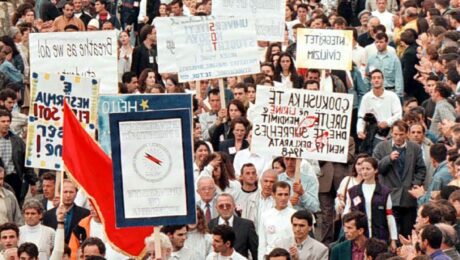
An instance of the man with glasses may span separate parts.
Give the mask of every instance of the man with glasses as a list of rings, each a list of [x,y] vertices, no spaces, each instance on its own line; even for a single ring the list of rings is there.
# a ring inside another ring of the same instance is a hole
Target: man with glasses
[[[251,251],[252,259],[257,260],[258,240],[254,225],[252,221],[241,218],[235,215],[235,203],[233,198],[230,194],[222,193],[217,198],[216,208],[219,215],[218,217],[211,220],[208,225],[211,233],[215,227],[219,225],[226,225],[232,227],[235,232],[236,236],[235,240],[233,244],[233,248],[240,254],[247,258],[248,256],[248,252]]]
[[[212,177],[208,176],[201,176],[197,182],[197,193],[198,193],[196,205],[202,209],[204,213],[205,217],[206,223],[209,223],[211,219],[217,216],[216,207],[215,208],[216,202],[216,190],[214,181]]]

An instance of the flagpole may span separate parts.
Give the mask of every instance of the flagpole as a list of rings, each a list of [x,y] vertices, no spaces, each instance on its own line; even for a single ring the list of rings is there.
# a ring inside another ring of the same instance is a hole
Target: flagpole
[[[159,226],[155,226],[154,229],[154,236],[155,254],[155,259],[160,259],[162,258],[161,245],[160,232],[160,228]]]

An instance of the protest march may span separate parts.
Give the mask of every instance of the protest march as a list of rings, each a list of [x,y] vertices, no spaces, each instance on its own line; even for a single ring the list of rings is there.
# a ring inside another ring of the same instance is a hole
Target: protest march
[[[17,0],[0,0],[0,260],[125,260],[144,259],[167,260],[346,260],[407,259],[460,260],[460,0]]]

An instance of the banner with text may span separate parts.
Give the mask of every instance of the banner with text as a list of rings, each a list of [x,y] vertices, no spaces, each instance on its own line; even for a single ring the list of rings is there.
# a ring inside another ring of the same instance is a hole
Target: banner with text
[[[173,26],[175,48],[175,52],[179,75],[179,81],[183,82],[208,79],[259,73],[260,72],[257,42],[255,30],[255,24],[254,20],[246,18],[225,18],[213,19],[208,17],[203,21],[186,24],[178,24]]]
[[[63,170],[62,160],[63,112],[64,100],[66,100],[85,129],[93,136],[96,130],[97,112],[97,101],[99,89],[99,80],[74,76],[45,73],[32,72],[31,77],[30,108],[29,112],[26,157],[26,166],[43,169],[58,170]]]
[[[285,19],[285,0],[240,0],[236,1],[222,0],[213,0],[212,5],[212,14],[215,16],[225,16],[248,17],[254,17],[256,20],[256,26],[257,40],[262,41],[284,41]]]
[[[141,95],[135,94],[129,95],[100,95],[98,101],[98,141],[105,153],[111,156],[110,128],[109,123],[109,113],[143,112],[153,110],[168,109],[185,108],[190,109],[192,106],[192,96],[189,94],[145,94]]]
[[[297,68],[307,68],[339,70],[352,70],[352,46],[353,34],[351,30],[306,29],[302,28],[297,30],[297,51],[296,64]]]
[[[283,89],[264,86],[258,86],[256,96],[256,104],[248,112],[248,116],[253,125],[252,152],[276,156],[283,156],[339,162],[347,162],[347,157],[350,132],[351,116],[353,105],[353,98],[352,94],[328,93],[295,89]]]
[[[37,72],[56,72],[65,75],[74,75],[84,77],[100,79],[100,92],[110,94],[118,93],[117,48],[117,38],[116,31],[80,32],[34,33],[30,34],[30,70]]]

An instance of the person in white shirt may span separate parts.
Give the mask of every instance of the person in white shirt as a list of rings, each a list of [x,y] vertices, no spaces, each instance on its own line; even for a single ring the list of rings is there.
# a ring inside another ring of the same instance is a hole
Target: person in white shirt
[[[391,38],[393,31],[394,27],[393,18],[394,15],[386,9],[387,1],[388,0],[376,0],[377,5],[377,9],[371,13],[373,17],[374,16],[379,18],[381,23],[385,26],[387,35]]]
[[[396,93],[384,89],[384,77],[381,70],[375,69],[370,73],[372,90],[365,94],[362,99],[358,112],[357,130],[358,138],[364,140],[366,137],[365,123],[364,118],[366,114],[373,114],[376,118],[379,129],[386,129],[396,121],[402,117],[402,108],[400,100]],[[373,148],[386,137],[376,134],[374,139]]]
[[[199,255],[200,259],[205,259],[207,255],[211,252],[212,246],[212,235],[208,231],[204,214],[203,210],[197,206],[196,209],[196,218],[197,220],[195,224],[188,224],[187,226],[188,230],[187,234],[187,238],[184,246],[189,249],[195,251]]]
[[[252,163],[247,163],[242,166],[240,179],[241,183],[241,191],[239,199],[239,203],[240,209],[244,208],[247,201],[247,200],[251,195],[256,193],[258,188],[257,184],[258,174],[257,176],[257,171],[255,167]]]
[[[240,175],[243,165],[247,163],[252,163],[256,169],[259,176],[266,170],[271,168],[271,159],[266,156],[257,153],[253,153],[250,148],[243,149],[237,152],[233,161],[233,165],[235,172],[235,176],[238,178]],[[250,130],[246,139],[250,145],[251,144],[252,138],[252,130]]]
[[[297,211],[289,206],[290,190],[291,188],[289,184],[283,181],[279,181],[273,185],[272,191],[275,202],[275,206],[262,213],[260,226],[258,234],[259,234],[259,238],[258,259],[264,259],[264,256],[269,254],[274,248],[281,247],[288,250],[292,243],[282,243],[282,241],[294,241],[294,238],[290,222],[291,216]]]
[[[168,236],[171,242],[173,249],[173,251],[171,255],[171,259],[180,259],[197,260],[201,260],[197,253],[188,248],[184,247],[185,241],[187,237],[187,229],[186,225],[172,225],[170,226],[163,226],[160,231]]]
[[[274,184],[277,180],[278,174],[273,169],[269,169],[264,172],[260,178],[260,189],[256,192],[249,196],[242,210],[242,218],[248,219],[253,221],[257,231],[259,230],[259,226],[261,218],[261,214],[274,206],[274,201],[272,195],[272,188]]]
[[[27,242],[34,243],[38,247],[40,259],[49,259],[51,254],[51,250],[54,244],[55,232],[52,228],[39,224],[43,216],[43,206],[37,199],[31,199],[24,202],[23,209],[23,216],[26,224],[20,227],[19,244]]]
[[[226,225],[217,225],[213,230],[213,244],[212,242],[214,252],[210,253],[206,258],[206,260],[248,260],[240,254],[234,250],[233,245],[236,237],[234,231],[230,226]]]

